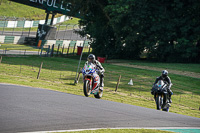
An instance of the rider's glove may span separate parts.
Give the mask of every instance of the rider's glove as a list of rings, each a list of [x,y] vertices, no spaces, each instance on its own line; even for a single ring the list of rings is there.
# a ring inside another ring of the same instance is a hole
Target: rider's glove
[[[169,89],[167,90],[169,94],[173,95],[173,93],[171,89]]]
[[[81,67],[79,73],[82,73],[82,69]]]
[[[173,94],[172,90],[171,89],[170,92],[172,96]]]

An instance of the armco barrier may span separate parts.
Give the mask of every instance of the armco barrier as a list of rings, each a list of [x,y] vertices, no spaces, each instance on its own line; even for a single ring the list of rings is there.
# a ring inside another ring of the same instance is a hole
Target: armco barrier
[[[4,43],[5,37],[6,36],[0,36],[0,43]]]
[[[61,47],[63,44],[63,40],[56,40],[55,46],[58,46],[60,44]]]
[[[79,46],[83,46],[83,42],[84,43],[84,47],[89,47],[89,42],[91,41],[85,41],[85,44],[83,40],[42,40],[42,44],[40,45],[48,45],[52,46],[54,43],[56,47],[57,46],[60,44],[60,46],[65,47],[63,48],[68,48],[69,46],[72,47]],[[23,43],[30,44],[25,42],[27,42],[27,40],[32,39],[33,39],[35,38],[30,38],[22,36],[10,36],[0,35],[0,43],[3,43],[8,44],[6,43],[10,44],[8,43],[17,44],[25,44]]]
[[[10,43],[8,44],[13,43],[14,43],[14,38],[16,37],[12,36],[5,36],[4,43]]]
[[[24,44],[25,40],[25,37],[23,36],[16,36],[15,35],[13,44]]]

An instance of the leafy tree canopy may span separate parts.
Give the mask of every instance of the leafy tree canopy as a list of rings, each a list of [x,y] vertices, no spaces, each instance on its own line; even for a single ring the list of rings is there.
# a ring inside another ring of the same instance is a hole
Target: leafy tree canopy
[[[85,29],[79,34],[83,35],[90,34],[91,39],[93,39],[93,43],[91,45],[93,49],[93,52],[99,56],[107,56],[111,58],[123,58],[128,59],[139,58],[140,54],[145,50],[147,53],[147,58],[156,59],[162,61],[171,61],[175,62],[190,61],[199,61],[200,55],[200,0],[128,0],[72,0],[75,11],[80,11],[84,18],[79,22]]]

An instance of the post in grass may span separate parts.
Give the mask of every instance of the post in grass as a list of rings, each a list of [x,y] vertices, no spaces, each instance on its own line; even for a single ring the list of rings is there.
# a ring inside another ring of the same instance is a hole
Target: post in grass
[[[39,78],[42,67],[43,63],[42,61],[40,67],[37,77],[38,80]]]
[[[0,59],[0,65],[2,61],[2,55]]]
[[[180,106],[181,100],[181,95],[180,93],[179,104]]]
[[[116,87],[115,92],[117,92],[118,87],[121,79],[121,75],[120,74]]]
[[[21,69],[22,65],[20,63],[20,72],[21,74]]]
[[[82,74],[82,68],[80,68],[80,70],[78,74],[78,76],[76,80],[76,84],[78,84],[80,77],[81,72]]]

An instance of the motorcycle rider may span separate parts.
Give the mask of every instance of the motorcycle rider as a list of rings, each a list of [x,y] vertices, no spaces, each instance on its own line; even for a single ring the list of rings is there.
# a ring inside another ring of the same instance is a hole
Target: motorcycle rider
[[[169,103],[172,103],[171,96],[173,93],[171,89],[172,84],[171,81],[171,80],[168,75],[168,71],[167,70],[163,70],[161,76],[156,78],[156,80],[154,84],[153,85],[154,88],[155,83],[156,85],[159,80],[163,80],[164,82],[168,84],[167,89],[167,91],[169,95]],[[151,94],[154,95],[153,88],[151,90]]]
[[[104,83],[103,84],[104,78],[103,80],[105,70],[102,66],[100,62],[99,61],[95,59],[95,55],[94,54],[90,54],[88,57],[86,62],[85,65],[88,65],[88,63],[94,63],[92,64],[96,65],[96,69],[98,69],[97,72],[98,76],[99,74],[100,80],[100,89],[104,90],[103,89]]]

